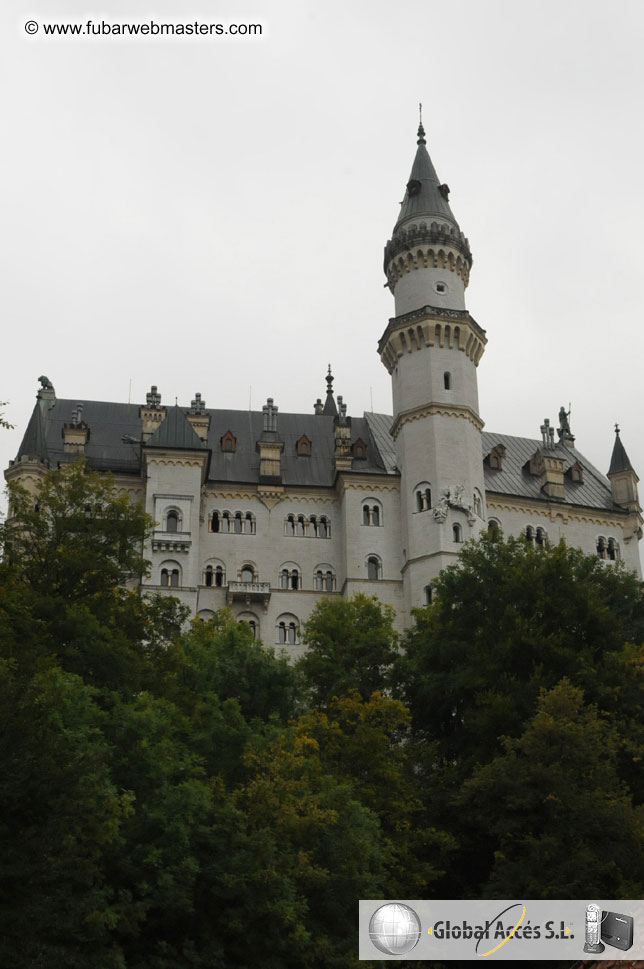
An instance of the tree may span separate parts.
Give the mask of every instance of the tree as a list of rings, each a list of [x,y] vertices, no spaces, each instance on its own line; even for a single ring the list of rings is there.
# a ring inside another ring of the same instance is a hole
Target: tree
[[[9,430],[13,429],[14,425],[10,424],[4,417],[4,413],[0,410],[0,428]],[[6,407],[7,403],[6,401],[4,402],[0,402],[0,408]]]
[[[148,565],[143,556],[144,541],[153,523],[138,504],[132,503],[127,496],[118,494],[109,478],[88,472],[81,461],[46,475],[35,495],[15,485],[10,486],[10,518],[0,526],[0,584],[7,592],[0,605],[0,648],[4,656],[15,656],[21,669],[47,655],[100,689],[134,691],[147,687],[163,665],[167,640],[178,633],[187,611],[174,600],[157,597],[141,598],[137,586]]]
[[[63,965],[72,969],[122,969],[119,946],[110,939],[114,896],[104,870],[105,853],[125,850],[122,827],[132,810],[131,796],[114,783],[111,770],[111,749],[103,733],[107,715],[97,707],[93,693],[78,677],[54,667],[41,670],[27,681],[16,675],[15,664],[0,660],[0,770],[3,780],[0,790],[0,834],[3,846],[0,864],[0,963],[18,969],[40,969]]]
[[[584,707],[574,707],[573,698],[564,690],[573,720],[577,711],[592,742],[598,764],[608,757],[616,772],[617,796],[632,797],[636,806],[644,801],[640,764],[644,749],[642,718],[644,663],[644,631],[644,602],[638,577],[564,545],[536,550],[521,540],[493,541],[484,538],[465,547],[458,565],[446,569],[436,582],[436,604],[416,612],[414,626],[408,631],[395,669],[396,690],[410,707],[414,735],[430,744],[432,755],[425,763],[425,780],[433,795],[427,805],[428,819],[454,836],[460,847],[440,888],[446,896],[481,895],[502,869],[495,852],[503,853],[501,829],[471,808],[477,791],[512,760],[514,771],[500,788],[511,805],[520,805],[530,796],[522,787],[537,776],[521,758],[520,740],[537,743],[527,729],[537,730],[536,717],[542,692],[555,690],[564,680],[583,697]],[[550,879],[545,866],[531,884],[534,891],[547,885],[562,898],[573,892],[562,868],[557,869],[560,882]],[[503,866],[504,892],[520,892],[519,867]],[[545,846],[548,836],[564,852],[564,821],[554,824],[539,843]],[[565,772],[566,754],[556,749],[551,770]],[[489,806],[510,823],[489,787]],[[634,823],[624,832],[623,849],[632,844]],[[612,732],[593,727],[593,717],[611,725]],[[571,809],[574,797],[565,802]]]
[[[612,897],[640,898],[644,887],[644,808],[634,808],[616,767],[619,740],[615,727],[599,717],[596,707],[584,705],[582,692],[565,679],[550,691],[542,690],[536,712],[519,739],[503,739],[504,750],[489,763],[476,769],[461,791],[458,804],[471,829],[477,828],[494,852],[489,877],[481,892],[486,897],[559,897],[563,885],[570,897],[608,894]]]
[[[350,600],[324,599],[317,603],[309,619],[304,625],[303,640],[308,649],[296,667],[302,675],[314,704],[322,706],[329,703],[333,697],[346,695],[356,689],[363,699],[368,699],[374,691],[381,691],[387,688],[389,671],[396,655],[397,635],[393,627],[394,613],[392,607],[380,603],[376,598],[357,593]]]
[[[644,598],[638,577],[562,544],[551,549],[534,549],[518,538],[502,542],[482,539],[465,547],[458,564],[445,570],[436,582],[436,604],[414,614],[414,625],[406,635],[396,672],[397,690],[410,707],[415,728],[438,742],[441,762],[456,764],[459,774],[467,774],[476,763],[484,763],[501,749],[500,736],[517,736],[534,713],[541,688],[550,689],[566,676],[583,690],[587,701],[618,716],[625,712],[620,695],[624,690],[632,696],[633,653],[628,676],[624,662],[617,664],[614,657],[623,654],[625,642],[644,642]]]

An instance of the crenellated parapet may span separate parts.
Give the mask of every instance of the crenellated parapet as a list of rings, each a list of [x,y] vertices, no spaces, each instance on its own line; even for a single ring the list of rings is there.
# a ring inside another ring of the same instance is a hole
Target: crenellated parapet
[[[390,319],[388,326],[379,343],[378,350],[383,363],[391,374],[401,356],[428,347],[445,347],[462,351],[477,367],[487,342],[485,332],[471,316],[467,310],[458,310],[429,306]]]
[[[468,240],[460,230],[452,225],[422,221],[397,230],[385,246],[384,259],[384,269],[392,294],[399,279],[407,273],[420,268],[442,268],[456,273],[462,279],[464,287],[468,286],[470,270],[473,262]]]

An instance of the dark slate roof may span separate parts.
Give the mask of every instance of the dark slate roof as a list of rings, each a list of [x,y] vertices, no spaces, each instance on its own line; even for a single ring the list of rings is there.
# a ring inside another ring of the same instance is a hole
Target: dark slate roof
[[[486,492],[549,501],[541,492],[538,476],[530,474],[525,466],[538,449],[542,448],[542,442],[538,440],[485,432],[482,435],[483,457],[485,459],[496,445],[501,444],[506,448],[502,461],[502,471],[494,470],[484,461],[484,478]],[[613,500],[609,481],[576,449],[567,445],[556,444],[552,449],[558,457],[564,457],[564,502],[574,505],[613,511],[618,507]],[[568,470],[578,462],[583,470],[583,482],[573,482]]]
[[[446,221],[458,229],[458,224],[450,208],[448,201],[439,190],[440,182],[426,147],[425,133],[421,123],[418,132],[418,146],[405,195],[394,231],[405,221],[412,218],[427,217],[437,218]],[[420,183],[420,188],[413,192],[414,183]]]
[[[619,431],[617,430],[609,469],[608,473],[609,475],[624,471],[633,471],[632,465],[623,445],[620,438]]]
[[[334,482],[335,421],[332,416],[309,414],[290,414],[279,412],[278,417],[278,437],[284,444],[281,463],[283,483],[288,486],[332,486]],[[139,441],[141,437],[140,405],[97,401],[83,401],[83,422],[89,426],[89,437],[84,453],[90,467],[121,473],[140,474],[141,449],[138,443],[123,443],[122,438],[127,435]],[[256,484],[259,479],[259,454],[255,446],[263,431],[263,414],[259,412],[208,409],[204,412],[211,417],[207,446],[212,451],[208,480]],[[65,423],[71,423],[77,400],[57,399],[48,410],[42,425],[42,441],[52,467],[75,460],[75,455],[64,451],[63,430]],[[352,442],[360,438],[367,443],[367,458],[353,460],[353,471],[369,474],[384,474],[388,468],[380,454],[378,440],[391,448],[391,440],[372,433],[368,418],[350,418]],[[194,431],[185,418],[188,408],[170,407],[165,420],[144,446],[205,447],[198,439],[183,436],[183,424],[194,435]],[[34,411],[18,453],[18,457],[30,450],[38,418]],[[236,438],[236,448],[233,453],[221,451],[221,438],[229,429]],[[297,456],[296,443],[303,434],[311,440],[311,456]],[[387,428],[391,425],[391,418],[383,418]]]
[[[168,409],[165,418],[146,443],[146,447],[162,447],[176,449],[202,450],[205,446],[185,416],[185,412],[176,405]]]
[[[48,454],[40,405],[37,403],[32,414],[19,450],[17,457],[25,456],[32,459],[36,458],[42,461],[48,461]]]
[[[281,465],[284,486],[333,486],[335,475],[333,465],[335,434],[335,422],[332,416],[309,414],[289,414],[279,412],[278,417],[278,436],[284,443]],[[257,483],[259,479],[259,455],[255,446],[263,431],[263,413],[235,410],[206,410],[211,419],[207,447],[212,451],[208,480],[234,483]],[[91,468],[139,475],[141,463],[140,445],[123,443],[124,434],[140,440],[141,428],[138,404],[123,404],[100,401],[83,401],[83,421],[90,429],[85,455]],[[495,445],[502,444],[506,448],[501,471],[495,471],[484,461],[485,488],[487,492],[546,501],[540,490],[538,477],[530,474],[524,466],[542,445],[538,440],[484,432],[482,436],[482,459],[486,457]],[[58,399],[42,416],[37,402],[17,455],[46,456],[52,467],[75,460],[73,455],[63,450],[63,426],[71,422],[78,400]],[[390,415],[367,413],[361,418],[351,418],[351,442],[360,438],[367,443],[367,458],[353,460],[352,471],[365,474],[398,475],[393,440],[389,432],[393,419]],[[572,446],[555,445],[556,452],[564,457],[566,473],[575,462],[583,467],[583,483],[573,482],[569,473],[564,475],[565,501],[574,505],[611,511],[616,509],[608,479]],[[229,429],[237,439],[234,453],[221,451],[221,438]],[[311,441],[311,456],[297,456],[296,443],[303,434]],[[168,418],[181,428],[188,409],[168,408]],[[160,436],[163,423],[154,434]],[[200,446],[191,441],[190,449]]]

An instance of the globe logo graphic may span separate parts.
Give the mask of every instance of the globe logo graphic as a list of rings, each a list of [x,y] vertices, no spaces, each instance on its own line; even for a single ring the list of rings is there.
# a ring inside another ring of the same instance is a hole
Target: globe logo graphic
[[[402,955],[411,951],[419,941],[421,933],[421,925],[417,913],[410,907],[401,903],[387,903],[376,910],[372,916],[369,925],[369,933],[371,941],[381,952],[391,955]]]

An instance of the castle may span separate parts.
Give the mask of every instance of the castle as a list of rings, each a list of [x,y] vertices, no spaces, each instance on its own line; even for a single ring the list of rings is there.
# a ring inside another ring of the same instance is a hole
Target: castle
[[[197,392],[189,407],[165,404],[154,385],[142,405],[57,398],[52,382],[44,376],[24,439],[5,476],[32,489],[45,471],[84,456],[91,468],[112,472],[117,488],[142,503],[157,524],[146,552],[153,566],[144,588],[175,595],[204,619],[226,604],[264,640],[298,654],[301,624],[322,596],[348,597],[357,591],[375,595],[395,608],[400,629],[409,623],[411,609],[431,602],[433,581],[442,568],[454,562],[463,542],[485,531],[521,535],[537,546],[565,539],[569,544],[640,573],[638,544],[643,528],[635,474],[617,431],[607,478],[576,451],[566,411],[561,407],[557,431],[545,420],[537,440],[484,432],[478,406],[477,369],[488,340],[464,304],[472,261],[469,244],[450,209],[448,185],[440,183],[427,150],[421,122],[414,161],[399,215],[385,250],[384,269],[396,308],[379,342],[379,354],[393,381],[393,416],[370,413],[351,418],[328,373],[325,399],[319,398],[310,414],[283,414],[270,398],[260,412],[211,409]]]

